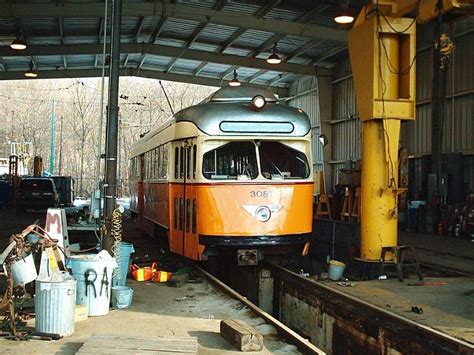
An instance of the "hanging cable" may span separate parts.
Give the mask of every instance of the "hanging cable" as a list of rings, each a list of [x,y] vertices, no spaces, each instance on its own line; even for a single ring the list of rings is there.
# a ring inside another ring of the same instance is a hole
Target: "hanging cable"
[[[172,113],[174,116],[174,111],[171,103],[169,99],[166,91],[163,85],[162,84],[161,80],[159,80],[159,83],[162,89],[169,106]]]

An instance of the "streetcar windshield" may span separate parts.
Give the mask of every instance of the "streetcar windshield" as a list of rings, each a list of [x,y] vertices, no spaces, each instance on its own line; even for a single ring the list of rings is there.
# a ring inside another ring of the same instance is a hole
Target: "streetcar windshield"
[[[310,171],[308,162],[305,154],[288,146],[278,142],[266,141],[261,141],[259,144],[259,153],[261,173],[266,179],[299,179],[308,178]]]
[[[231,142],[204,154],[203,159],[203,174],[205,178],[215,180],[245,180],[257,178],[258,173],[255,144],[252,142],[245,142],[239,141],[237,142]]]

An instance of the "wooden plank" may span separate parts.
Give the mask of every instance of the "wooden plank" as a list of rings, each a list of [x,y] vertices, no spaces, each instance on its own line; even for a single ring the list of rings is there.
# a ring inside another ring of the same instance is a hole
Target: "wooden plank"
[[[242,321],[237,319],[231,319],[229,320],[222,320],[220,324],[220,331],[221,335],[240,351],[261,351],[263,348],[263,336],[254,329],[254,328]]]
[[[142,353],[151,354],[155,353],[166,354],[196,354],[198,347],[197,337],[179,337],[139,336],[135,337],[126,335],[108,334],[94,334],[87,340],[79,350],[77,354],[83,354],[92,353],[101,354],[108,353],[113,354],[117,353],[138,354]]]

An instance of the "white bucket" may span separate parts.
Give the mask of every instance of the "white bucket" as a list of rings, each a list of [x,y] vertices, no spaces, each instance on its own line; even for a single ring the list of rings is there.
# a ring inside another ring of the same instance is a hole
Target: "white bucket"
[[[344,263],[334,260],[330,260],[329,263],[329,269],[328,271],[329,279],[334,281],[338,281],[342,278],[344,270],[345,270],[346,266]]]
[[[87,254],[78,256],[71,256],[69,265],[72,271],[73,276],[77,281],[77,293],[76,304],[88,306],[88,316],[100,316],[108,314],[111,295],[112,273],[117,266],[115,259],[105,260],[98,260],[95,254]]]
[[[12,277],[15,285],[24,285],[36,279],[38,277],[34,261],[32,254],[28,254],[28,255],[20,259],[13,262],[11,268]]]

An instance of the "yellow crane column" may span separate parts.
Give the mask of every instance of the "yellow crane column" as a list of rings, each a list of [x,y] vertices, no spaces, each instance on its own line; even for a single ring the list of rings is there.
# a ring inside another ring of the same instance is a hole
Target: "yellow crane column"
[[[416,25],[411,18],[390,18],[392,7],[378,8],[370,8],[366,11],[362,11],[354,27],[349,33],[349,48],[360,118],[362,122],[362,170],[361,193],[361,258],[367,261],[380,261],[382,247],[397,245],[397,195],[402,190],[398,188],[398,151],[401,120],[413,120],[415,116],[415,35]]]

